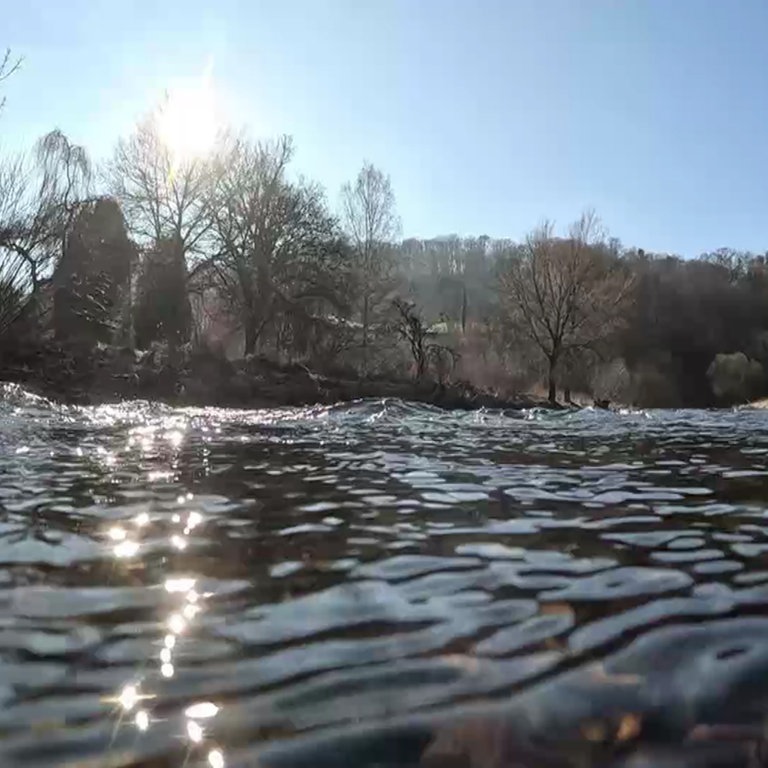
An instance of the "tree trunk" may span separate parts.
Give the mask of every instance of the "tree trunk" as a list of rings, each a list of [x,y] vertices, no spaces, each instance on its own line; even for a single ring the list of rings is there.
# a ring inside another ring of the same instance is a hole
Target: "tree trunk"
[[[252,286],[244,287],[243,302],[241,306],[242,319],[245,338],[244,347],[244,356],[253,355],[265,329],[267,319],[272,316],[271,294],[265,288],[264,272],[260,272],[261,288],[260,292],[255,292]]]
[[[133,259],[131,258],[128,267],[128,274],[127,283],[125,287],[126,291],[126,316],[123,321],[127,324],[127,345],[131,350],[135,350],[136,346],[135,330],[134,325],[134,309],[135,305],[134,284],[134,274]]]
[[[256,352],[256,343],[259,339],[259,319],[256,313],[249,307],[245,307],[245,316],[243,319],[243,329],[245,332],[245,348],[242,353],[246,357]]]
[[[461,326],[462,334],[466,334],[467,314],[468,307],[468,303],[466,285],[462,285],[462,296],[461,319]]]
[[[417,373],[417,378],[420,382],[423,379],[426,372],[427,365],[426,356],[425,352],[420,348],[416,350],[414,355],[416,363]]]
[[[548,398],[551,403],[556,403],[557,386],[556,381],[556,377],[557,355],[549,356],[548,394]]]
[[[257,331],[258,325],[256,318],[251,315],[247,315],[245,320],[244,327],[245,337],[244,356],[248,356],[254,354],[255,352],[258,335]]]
[[[368,334],[369,312],[369,297],[367,291],[363,299],[362,322],[362,371],[363,375],[367,374],[368,348]]]

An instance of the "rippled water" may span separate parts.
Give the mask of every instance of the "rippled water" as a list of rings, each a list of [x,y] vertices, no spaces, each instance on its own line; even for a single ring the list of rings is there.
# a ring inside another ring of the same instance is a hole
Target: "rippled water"
[[[762,726],[768,713],[768,412],[447,412],[391,401],[305,409],[246,411],[171,408],[142,402],[90,408],[57,407],[6,385],[0,398],[0,766],[266,766],[747,765],[746,748],[740,741],[702,742],[688,738],[697,725],[723,723]],[[442,757],[460,744],[473,760],[453,763]]]

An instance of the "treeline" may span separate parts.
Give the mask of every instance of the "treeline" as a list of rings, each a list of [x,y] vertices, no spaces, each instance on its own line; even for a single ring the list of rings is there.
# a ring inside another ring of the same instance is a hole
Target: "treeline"
[[[402,241],[399,250],[412,294],[430,318],[442,318],[454,332],[461,373],[489,386],[514,390],[549,389],[550,371],[561,398],[568,399],[569,392],[643,406],[700,407],[732,404],[764,396],[768,390],[768,270],[765,255],[722,249],[690,259],[628,247],[604,235],[593,215],[586,215],[560,237],[548,223],[536,229],[521,243],[504,240],[453,237]]]
[[[110,161],[95,169],[86,152],[57,130],[42,138],[30,154],[0,159],[0,353],[49,341],[137,348],[163,347],[171,359],[196,348],[232,358],[258,354],[282,362],[299,362],[324,373],[462,380],[505,394],[540,390],[554,399],[597,398],[648,406],[706,406],[739,402],[765,395],[768,366],[768,278],[764,256],[721,249],[692,260],[625,247],[605,234],[595,216],[588,213],[563,234],[545,223],[520,242],[479,238],[402,239],[390,178],[369,163],[340,191],[337,204],[330,203],[322,188],[295,173],[291,138],[258,141],[245,134],[222,133],[208,152],[184,156],[162,138],[162,104],[117,143]]]

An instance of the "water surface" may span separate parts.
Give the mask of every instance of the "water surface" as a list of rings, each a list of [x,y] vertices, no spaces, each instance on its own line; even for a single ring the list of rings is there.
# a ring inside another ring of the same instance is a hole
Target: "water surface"
[[[762,724],[768,714],[768,460],[768,412],[449,412],[393,401],[369,401],[334,407],[248,411],[181,409],[141,402],[90,408],[63,408],[6,385],[0,398],[0,766],[398,766],[428,764],[436,742],[466,723],[500,723],[510,753],[521,738],[575,755],[584,743],[594,764],[703,765],[727,753],[717,765],[747,765],[741,748],[695,750],[685,737],[700,723]],[[487,744],[479,765],[513,765]],[[546,765],[541,752],[524,765]],[[498,738],[473,730],[475,742]]]

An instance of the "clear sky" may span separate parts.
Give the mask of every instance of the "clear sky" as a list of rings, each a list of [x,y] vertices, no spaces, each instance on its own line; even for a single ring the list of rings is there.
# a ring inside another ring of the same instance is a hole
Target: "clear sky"
[[[392,175],[405,235],[431,236],[451,233],[519,237],[546,217],[564,225],[586,207],[595,207],[612,233],[627,244],[689,256],[723,246],[768,250],[768,2],[764,0],[53,0],[0,0],[0,43],[25,56],[23,69],[3,86],[8,103],[0,119],[0,142],[7,151],[57,126],[99,158],[167,88],[184,79],[200,77],[210,66],[224,112],[236,125],[247,124],[257,136],[291,133],[297,142],[296,167],[325,186],[333,203],[340,187],[367,158]]]

